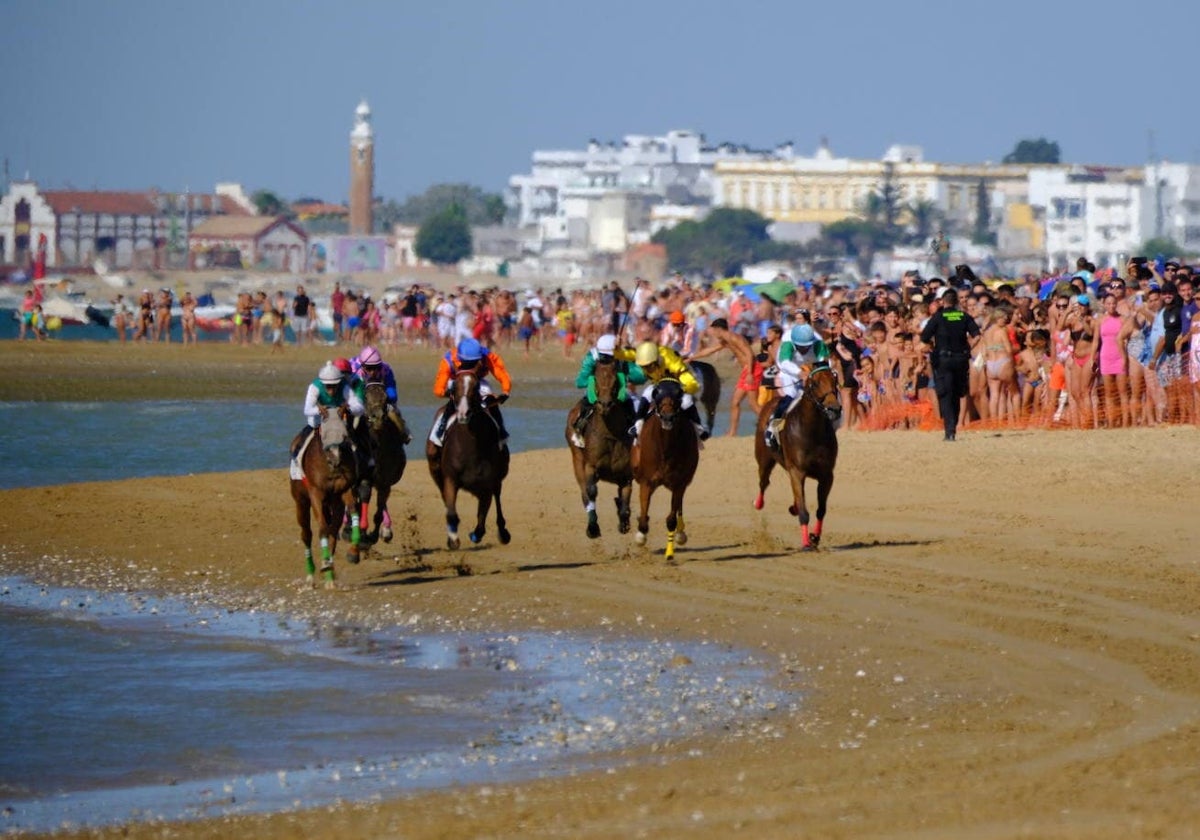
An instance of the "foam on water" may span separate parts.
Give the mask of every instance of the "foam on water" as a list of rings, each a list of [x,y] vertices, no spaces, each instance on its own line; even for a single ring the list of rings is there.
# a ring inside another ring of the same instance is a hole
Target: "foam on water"
[[[615,762],[604,755],[629,746],[686,738],[720,727],[737,734],[770,734],[772,712],[796,700],[768,684],[764,665],[744,651],[711,644],[544,633],[410,635],[401,627],[371,630],[314,619],[232,611],[171,599],[45,587],[22,579],[0,578],[0,619],[9,654],[0,678],[0,723],[8,735],[0,759],[0,829],[24,831],[306,808],[344,800],[371,801],[429,787],[550,775]]]

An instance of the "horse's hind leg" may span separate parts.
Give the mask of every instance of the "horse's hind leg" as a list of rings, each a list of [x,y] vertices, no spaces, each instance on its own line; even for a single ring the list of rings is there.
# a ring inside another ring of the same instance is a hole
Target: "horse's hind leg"
[[[666,519],[667,537],[667,542],[664,554],[668,562],[673,562],[676,544],[683,546],[687,540],[686,534],[683,529],[682,505],[685,488],[671,489],[671,500],[669,513]]]
[[[619,532],[625,534],[630,531],[632,482],[627,482],[618,486],[618,496],[614,499],[617,509],[619,525]]]
[[[765,491],[769,485],[771,474],[776,464],[774,457],[767,449],[766,444],[762,439],[762,433],[756,431],[755,452],[758,464],[759,482],[759,491],[754,501],[754,508],[760,510],[764,507]]]
[[[598,515],[596,507],[596,501],[598,493],[598,482],[594,469],[589,468],[586,473],[584,491],[584,502],[587,519],[586,535],[590,538],[597,538],[601,536],[601,531],[598,520]]]
[[[816,520],[811,535],[811,543],[813,548],[818,548],[823,528],[823,521],[827,508],[827,500],[833,484],[833,477],[831,473],[829,476],[818,480],[817,489],[817,506],[815,514]]]
[[[791,469],[789,473],[793,492],[794,504],[789,508],[789,512],[798,517],[801,529],[802,544],[801,551],[811,551],[816,547],[811,538],[809,527],[810,515],[806,505],[805,494],[805,485],[806,473],[797,469]]]
[[[301,482],[292,479],[292,494],[295,504],[297,522],[301,531],[300,539],[305,551],[306,580],[309,585],[313,585],[316,571],[312,550],[311,503],[307,491]]]
[[[460,540],[458,534],[458,527],[460,520],[456,509],[457,489],[451,481],[445,480],[443,486],[443,498],[446,512],[447,538],[447,547],[452,550],[457,550],[460,546]]]
[[[391,519],[387,509],[387,504],[390,497],[390,486],[377,488],[376,497],[376,503],[371,540],[376,541],[381,538],[385,542],[389,542],[392,538]]]

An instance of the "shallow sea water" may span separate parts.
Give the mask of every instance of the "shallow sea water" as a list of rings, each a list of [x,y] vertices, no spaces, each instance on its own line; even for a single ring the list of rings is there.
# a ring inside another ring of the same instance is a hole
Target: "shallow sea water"
[[[409,635],[402,626],[374,631],[264,613],[233,612],[173,599],[45,587],[19,578],[0,579],[0,630],[8,651],[0,679],[0,724],[6,734],[0,757],[0,830],[18,832],[314,807],[344,800],[369,801],[429,787],[536,777],[613,763],[603,755],[633,745],[686,737],[722,727],[747,734],[770,732],[772,712],[797,700],[768,684],[766,665],[746,652],[711,644],[542,633]]]

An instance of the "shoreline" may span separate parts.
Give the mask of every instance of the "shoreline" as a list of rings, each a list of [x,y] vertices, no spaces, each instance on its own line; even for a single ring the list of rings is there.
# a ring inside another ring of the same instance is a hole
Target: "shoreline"
[[[514,541],[498,546],[493,525],[480,547],[446,551],[441,504],[418,456],[392,497],[396,539],[353,567],[338,559],[338,591],[303,589],[303,560],[283,469],[0,490],[0,570],[93,588],[184,595],[243,611],[279,609],[371,625],[635,634],[749,648],[771,663],[771,678],[805,692],[803,708],[744,738],[724,732],[624,754],[612,771],[440,791],[360,806],[82,832],[75,836],[151,838],[398,836],[412,837],[821,836],[1121,838],[1188,835],[1200,818],[1200,620],[1196,617],[1200,564],[1194,557],[1195,502],[1186,489],[1129,504],[1130,493],[1186,479],[1198,455],[1194,427],[1107,431],[967,431],[953,447],[919,431],[844,433],[821,552],[800,553],[798,526],[786,513],[787,485],[776,473],[761,513],[750,506],[758,486],[748,437],[708,441],[684,507],[690,540],[671,567],[663,562],[665,495],[654,494],[648,549],[617,533],[610,485],[601,485],[599,539],[590,541],[565,447],[515,455],[503,501]],[[300,353],[276,361],[252,348],[188,353],[141,347],[109,352],[15,352],[0,345],[0,399],[83,389],[107,374],[106,388],[145,396],[176,388],[229,397],[265,393],[298,403],[296,383],[311,376],[312,359]],[[577,363],[548,357],[521,363],[515,399],[560,385]],[[428,354],[402,352],[406,382],[431,379]]]

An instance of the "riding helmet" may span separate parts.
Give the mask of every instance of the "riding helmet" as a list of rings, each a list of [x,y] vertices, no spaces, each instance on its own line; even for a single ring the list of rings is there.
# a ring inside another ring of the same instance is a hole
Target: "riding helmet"
[[[483,348],[479,341],[473,338],[465,338],[458,344],[457,353],[459,360],[464,361],[475,361],[481,359],[483,355]]]
[[[791,343],[798,346],[811,346],[815,341],[815,334],[811,325],[807,324],[798,324],[793,327],[790,334]]]
[[[350,374],[352,371],[352,366],[349,360],[343,357],[340,357],[333,360],[333,365],[343,374]]]
[[[336,385],[342,381],[343,375],[333,363],[332,361],[327,361],[321,368],[318,374],[318,379],[325,384]]]
[[[604,334],[598,339],[596,345],[596,349],[599,354],[606,355],[612,355],[616,347],[616,336],[612,334]]]
[[[382,359],[378,350],[372,346],[367,346],[361,352],[358,358],[360,363],[364,366],[376,366],[382,364]]]
[[[638,345],[635,354],[635,362],[640,366],[644,366],[654,364],[659,361],[659,349],[657,344],[652,341],[645,341]]]

